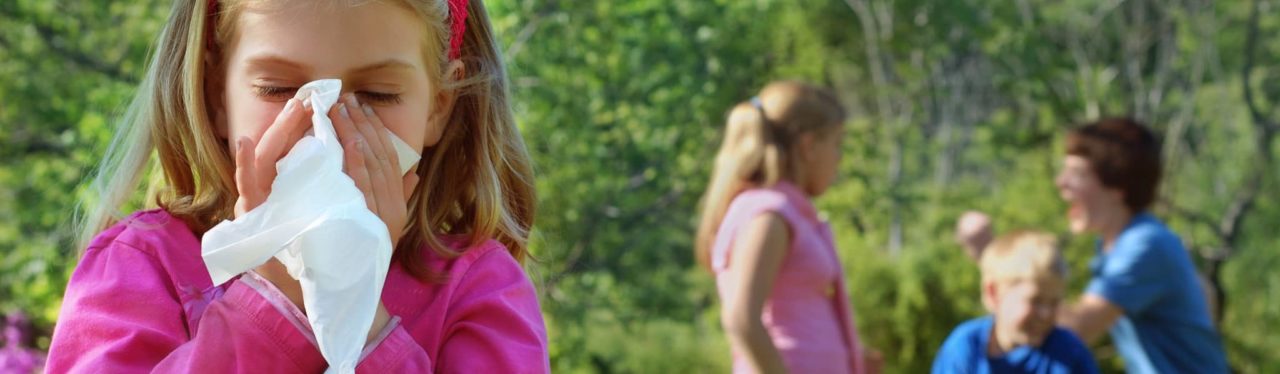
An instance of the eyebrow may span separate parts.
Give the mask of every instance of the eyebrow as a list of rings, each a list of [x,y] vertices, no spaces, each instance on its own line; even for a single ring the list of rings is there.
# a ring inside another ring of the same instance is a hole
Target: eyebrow
[[[247,61],[247,65],[251,68],[258,68],[281,67],[309,72],[312,70],[311,68],[278,55],[262,55],[249,58]]]
[[[252,68],[281,67],[303,71],[309,73],[313,70],[311,67],[278,55],[269,54],[250,58],[247,63]],[[402,70],[409,69],[415,69],[414,65],[400,59],[393,58],[356,68],[345,74],[357,74],[386,69]]]
[[[383,70],[410,70],[415,68],[415,66],[403,60],[393,58],[361,67],[352,70],[352,74]]]

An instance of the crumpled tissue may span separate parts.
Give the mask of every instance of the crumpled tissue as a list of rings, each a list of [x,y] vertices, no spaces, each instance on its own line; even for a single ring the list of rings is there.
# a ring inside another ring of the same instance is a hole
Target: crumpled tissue
[[[311,130],[276,164],[277,176],[265,202],[236,219],[222,222],[206,232],[202,240],[202,255],[214,284],[221,284],[264,263],[273,256],[284,264],[291,276],[300,281],[307,317],[323,356],[330,365],[327,372],[353,373],[372,325],[393,250],[388,230],[382,220],[368,209],[362,193],[343,171],[343,150],[327,113],[340,96],[341,80],[327,79],[308,83],[299,89],[299,96],[309,101],[314,111]],[[420,155],[396,135],[391,134],[403,173],[419,160]]]

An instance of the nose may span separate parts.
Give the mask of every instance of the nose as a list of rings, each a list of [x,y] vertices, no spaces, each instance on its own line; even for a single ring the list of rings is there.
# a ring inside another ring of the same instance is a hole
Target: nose
[[[1055,319],[1056,315],[1056,305],[1038,305],[1036,309],[1036,313],[1044,320],[1051,320]]]

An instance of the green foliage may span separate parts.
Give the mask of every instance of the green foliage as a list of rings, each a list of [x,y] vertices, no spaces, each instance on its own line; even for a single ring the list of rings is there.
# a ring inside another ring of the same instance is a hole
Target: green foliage
[[[73,245],[75,234],[71,220],[84,189],[85,175],[95,165],[110,137],[109,120],[131,92],[144,60],[144,54],[168,8],[155,1],[120,3],[74,3],[19,0],[0,3],[0,145],[0,226],[0,314],[24,309],[41,329],[48,331],[55,320],[64,288],[79,251]],[[38,344],[47,346],[47,337]]]
[[[1275,156],[1280,147],[1258,123],[1280,121],[1280,22],[1275,1],[1021,0],[995,3],[972,0],[843,1],[715,0],[694,2],[493,0],[486,2],[508,61],[517,116],[536,162],[540,203],[532,249],[538,260],[530,267],[550,330],[552,367],[558,372],[727,372],[730,352],[719,323],[719,304],[711,274],[695,266],[691,249],[698,201],[705,186],[726,111],[772,79],[802,79],[834,87],[852,113],[840,180],[816,202],[835,231],[863,339],[886,355],[888,372],[923,372],[954,325],[985,313],[978,297],[978,271],[951,240],[953,220],[967,208],[991,212],[999,231],[1030,227],[1062,234],[1072,268],[1071,290],[1083,289],[1094,238],[1069,236],[1053,179],[1060,163],[1062,132],[1072,124],[1107,114],[1133,113],[1165,136],[1167,177],[1157,213],[1184,237],[1206,275],[1216,269],[1227,299],[1221,326],[1233,367],[1244,373],[1278,372],[1280,336],[1268,327],[1280,324],[1280,257],[1271,251],[1280,214]],[[76,2],[19,0],[0,2],[0,184],[0,312],[26,310],[46,333],[56,321],[59,299],[76,258],[71,220],[77,202],[86,197],[85,178],[105,149],[116,113],[135,88],[148,48],[168,11],[167,2]],[[1221,223],[1254,184],[1257,188],[1238,226],[1227,236]],[[1108,371],[1120,370],[1114,351],[1104,343],[1094,350]],[[1246,104],[1245,89],[1252,90],[1257,116]],[[1250,16],[1260,14],[1254,33]]]

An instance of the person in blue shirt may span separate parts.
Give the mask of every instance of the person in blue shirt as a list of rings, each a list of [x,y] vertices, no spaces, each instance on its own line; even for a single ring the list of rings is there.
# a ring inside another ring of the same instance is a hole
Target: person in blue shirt
[[[1055,182],[1061,196],[1069,205],[1068,216],[1072,233],[1099,235],[1099,240],[1095,257],[1090,266],[1092,277],[1081,300],[1060,310],[1058,322],[1089,342],[1095,341],[1108,331],[1129,373],[1224,373],[1229,372],[1221,340],[1210,317],[1211,313],[1190,256],[1179,237],[1148,211],[1155,198],[1162,172],[1159,141],[1145,126],[1130,119],[1116,118],[1102,120],[1071,131],[1066,140],[1066,154],[1062,169]]]
[[[1065,291],[1066,267],[1053,235],[1041,232],[1019,231],[998,238],[983,250],[979,260],[982,276],[982,302],[992,314],[965,322],[956,328],[939,350],[932,369],[933,373],[1041,373],[1045,374],[1098,373],[1098,368],[1088,348],[1072,333],[1055,325],[1056,315]]]

